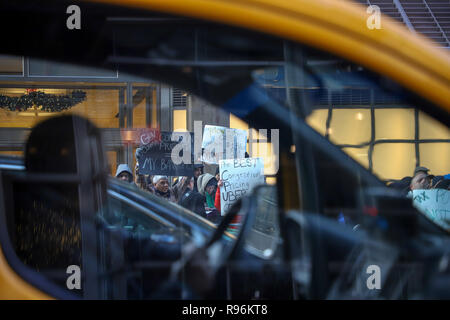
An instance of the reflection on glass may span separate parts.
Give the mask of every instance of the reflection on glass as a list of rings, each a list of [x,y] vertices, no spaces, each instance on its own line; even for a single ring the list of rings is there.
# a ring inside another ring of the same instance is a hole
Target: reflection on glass
[[[366,168],[370,167],[369,166],[368,152],[369,148],[367,147],[363,147],[365,148],[343,148],[342,150],[346,152],[348,154],[354,159]]]
[[[445,175],[450,173],[450,143],[422,143],[419,145],[420,157],[420,164],[425,167],[430,168],[431,172],[430,173],[434,175]]]
[[[364,109],[334,109],[332,113],[332,117],[330,129],[331,129],[330,140],[337,144],[351,144],[356,145],[370,141],[371,133],[370,110]]]
[[[3,75],[20,75],[20,77],[23,73],[23,57],[4,55],[0,55],[0,74]]]
[[[375,109],[375,129],[376,139],[414,139],[415,134],[414,129],[414,109]]]
[[[187,111],[185,110],[174,110],[173,113],[173,127],[174,131],[187,131]]]
[[[410,176],[413,174],[416,165],[415,158],[415,146],[411,143],[381,143],[383,144],[378,144],[374,147],[373,158],[373,169],[376,175],[377,175],[382,179],[402,179],[403,177]]]
[[[306,119],[306,121],[310,126],[321,134],[325,136],[326,132],[326,122],[328,115],[328,110],[326,109],[315,109]]]
[[[450,129],[442,123],[437,121],[429,116],[422,112],[419,112],[419,139],[450,139]]]

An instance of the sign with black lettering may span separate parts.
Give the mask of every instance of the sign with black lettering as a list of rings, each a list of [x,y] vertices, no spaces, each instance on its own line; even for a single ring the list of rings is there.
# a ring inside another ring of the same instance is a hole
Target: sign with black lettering
[[[139,166],[138,173],[141,174],[157,175],[178,176],[193,176],[193,134],[188,132],[184,133],[161,132],[159,141],[140,146],[136,153],[136,158]],[[188,157],[183,157],[183,151],[190,155]],[[174,148],[181,150],[178,152],[173,152]],[[172,135],[176,137],[173,142]],[[189,161],[182,161],[187,158]]]
[[[225,215],[234,203],[243,196],[250,193],[252,189],[256,186],[264,183],[264,164],[262,158],[244,158],[242,159],[237,159],[221,160],[219,163],[220,177],[223,181],[223,185],[220,189],[221,210],[221,214]]]

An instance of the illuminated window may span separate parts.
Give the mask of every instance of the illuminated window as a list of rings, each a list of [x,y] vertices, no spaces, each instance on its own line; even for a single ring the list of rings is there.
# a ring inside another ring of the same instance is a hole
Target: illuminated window
[[[377,140],[396,139],[414,139],[415,132],[414,129],[414,109],[375,109],[375,131]]]
[[[443,123],[439,122],[422,112],[419,112],[419,135],[420,139],[450,139],[450,132],[449,128],[444,125]]]
[[[22,151],[0,151],[0,155],[8,155],[12,156],[23,157],[24,152]]]
[[[245,130],[248,130],[249,127],[247,123],[244,122],[244,121],[230,113],[230,128]]]
[[[394,179],[400,179],[406,176],[411,176],[415,167],[420,165],[429,167],[433,174],[444,174],[450,172],[449,160],[450,152],[450,130],[443,124],[410,106],[406,107],[399,104],[395,105],[381,104],[362,106],[364,108],[354,108],[319,106],[307,117],[306,121],[311,127],[330,140],[363,166],[383,179],[387,180]]]
[[[4,108],[0,108],[0,127],[10,127],[31,128],[41,121],[53,116],[60,114],[75,114],[86,117],[90,120],[97,126],[101,128],[116,128],[120,125],[118,116],[119,110],[119,94],[118,90],[102,89],[84,89],[80,87],[76,89],[66,89],[38,88],[35,90],[51,95],[70,95],[75,90],[82,90],[86,95],[86,99],[70,108],[65,111],[57,112],[49,112],[40,110],[39,107],[32,107],[26,110],[11,111]],[[27,88],[0,88],[0,94],[9,97],[19,97],[27,94]]]
[[[326,109],[316,109],[308,116],[306,120],[307,124],[321,134],[325,136],[326,132],[326,123],[328,115],[328,110]]]
[[[332,117],[330,129],[328,133],[332,141],[338,144],[351,144],[355,145],[370,141],[371,133],[370,110],[358,109],[334,109],[332,113]]]
[[[23,58],[21,57],[14,56],[0,55],[0,75],[17,75],[22,76],[23,74]]]
[[[450,143],[421,143],[419,147],[420,155],[420,164],[425,167],[430,168],[431,174],[436,175],[445,175],[450,173]]]
[[[173,127],[174,131],[187,131],[187,111],[185,110],[179,110],[175,109],[173,112]]]
[[[362,148],[343,148],[342,150],[344,151],[363,166],[366,168],[370,167],[369,166],[369,161],[368,152],[369,148],[368,147],[364,147]]]
[[[416,164],[415,145],[412,143],[381,143],[376,145],[375,145],[373,153],[373,171],[382,179],[401,179],[407,176],[412,176]]]
[[[146,115],[146,88],[144,87],[144,88],[133,89],[133,128],[143,128],[147,127],[146,120],[147,120]]]
[[[107,155],[108,163],[110,170],[111,175],[114,176],[115,176],[116,170],[118,165],[117,162],[117,152],[115,151],[107,151]]]
[[[260,133],[260,131],[252,128],[249,129],[249,125],[248,124],[232,114],[230,114],[230,128],[239,129],[248,131],[248,136],[247,151],[250,157],[259,157],[263,158],[264,164],[264,173],[267,177],[269,181],[275,182],[273,175],[277,173],[277,162],[276,156],[273,149],[273,144],[269,142],[266,136]],[[266,134],[269,135],[271,134],[270,130],[267,130]]]

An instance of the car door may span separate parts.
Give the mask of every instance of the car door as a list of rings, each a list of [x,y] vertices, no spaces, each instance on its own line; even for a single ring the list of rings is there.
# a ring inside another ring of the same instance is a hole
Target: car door
[[[398,299],[425,298],[430,292],[428,286],[433,269],[448,256],[448,231],[428,213],[413,208],[412,201],[393,186],[387,187],[391,181],[413,175],[414,168],[425,164],[433,168],[436,175],[444,175],[449,169],[445,159],[449,153],[448,113],[436,118],[433,113],[438,112],[412,92],[403,88],[390,80],[345,60],[334,60],[325,54],[294,45],[287,50],[293,64],[284,70],[292,74],[286,78],[292,88],[289,103],[296,118],[292,120],[294,154],[285,155],[296,169],[297,179],[282,171],[283,190],[295,190],[299,197],[295,198],[284,196],[289,211],[286,226],[290,239],[298,239],[292,253],[299,272],[310,268],[311,286],[306,296],[314,298],[346,299],[351,298],[379,298]],[[425,253],[423,246],[428,241],[436,241],[436,252]],[[318,88],[315,95],[295,88],[309,85]],[[369,278],[375,269],[380,278],[377,286],[372,286]]]

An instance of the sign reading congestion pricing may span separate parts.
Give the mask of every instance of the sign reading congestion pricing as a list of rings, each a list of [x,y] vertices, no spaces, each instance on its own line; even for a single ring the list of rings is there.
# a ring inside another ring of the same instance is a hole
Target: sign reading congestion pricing
[[[443,189],[432,189],[428,190],[413,190],[413,205],[417,208],[424,214],[433,221],[448,231],[450,231],[450,191]]]
[[[242,159],[236,159],[222,160],[219,162],[220,176],[223,181],[223,185],[220,189],[221,210],[221,214],[225,215],[234,203],[243,196],[250,193],[252,189],[256,186],[264,183],[264,164],[262,158],[244,158]]]

